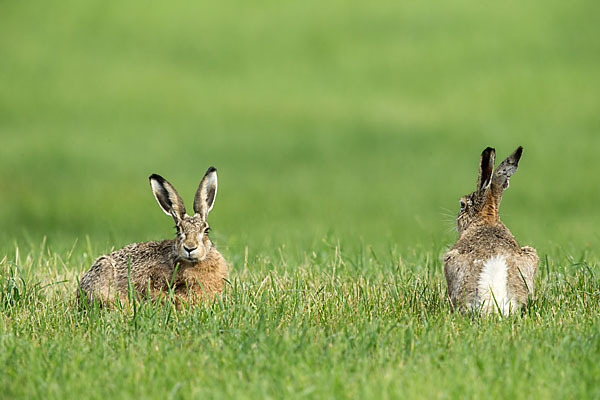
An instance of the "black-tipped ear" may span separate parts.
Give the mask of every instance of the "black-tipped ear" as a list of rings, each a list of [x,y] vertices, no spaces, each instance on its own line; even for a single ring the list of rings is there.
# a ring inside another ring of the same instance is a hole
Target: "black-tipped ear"
[[[206,219],[208,214],[213,207],[217,191],[217,172],[216,168],[211,166],[207,171],[201,181],[197,190],[194,201],[194,211],[204,219]]]
[[[160,206],[165,213],[172,216],[176,222],[184,217],[186,213],[186,210],[183,201],[174,188],[168,181],[159,175],[154,174],[149,177],[152,190],[155,197]]]
[[[495,171],[492,183],[496,194],[499,194],[509,186],[509,179],[517,170],[519,161],[522,155],[523,148],[520,145],[516,150],[503,161],[499,164]]]
[[[494,168],[495,156],[495,148],[488,147],[481,153],[479,173],[477,183],[477,189],[479,190],[486,189],[490,185]]]

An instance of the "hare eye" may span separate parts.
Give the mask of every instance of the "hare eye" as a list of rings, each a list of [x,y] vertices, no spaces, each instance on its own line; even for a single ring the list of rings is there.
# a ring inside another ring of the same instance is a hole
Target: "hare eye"
[[[461,200],[459,201],[460,205],[460,209],[463,210],[465,209],[466,205],[465,201]]]

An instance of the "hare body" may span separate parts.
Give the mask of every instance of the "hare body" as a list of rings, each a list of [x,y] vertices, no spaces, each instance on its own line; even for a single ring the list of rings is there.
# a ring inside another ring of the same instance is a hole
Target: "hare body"
[[[520,306],[527,303],[528,297],[533,295],[533,282],[538,262],[536,250],[530,247],[520,247],[508,229],[503,223],[498,221],[495,225],[478,224],[467,229],[452,248],[444,254],[444,270],[448,286],[448,292],[453,308],[465,307],[471,309],[481,308],[484,312],[493,313],[500,311],[504,314],[517,310]]]
[[[222,256],[214,247],[207,234],[209,229],[206,219],[215,199],[217,186],[216,169],[210,167],[199,186],[194,203],[195,216],[190,216],[186,214],[183,202],[173,187],[164,178],[153,174],[150,179],[153,192],[162,209],[175,220],[177,229],[177,238],[172,240],[155,241],[130,244],[107,255],[99,257],[81,277],[78,297],[83,294],[89,300],[98,300],[103,303],[120,302],[124,304],[132,293],[139,297],[159,298],[165,296],[170,292],[174,294],[178,301],[197,302],[221,292],[228,273],[227,263]]]
[[[204,260],[196,263],[180,260],[177,253],[175,240],[165,240],[130,244],[105,256],[99,257],[82,277],[80,283],[81,289],[91,299],[97,299],[104,303],[114,302],[117,298],[121,302],[126,302],[132,289],[137,296],[148,296],[154,298],[167,295],[170,289],[180,298],[194,302],[222,291],[225,279],[228,273],[227,265],[223,257],[216,249],[212,248]]]
[[[534,293],[534,276],[537,269],[538,259],[536,250],[530,247],[521,247],[509,230],[499,219],[498,210],[503,190],[508,187],[508,179],[516,171],[522,151],[521,146],[493,171],[495,150],[488,147],[482,155],[480,171],[476,191],[460,199],[461,209],[457,218],[457,226],[460,233],[457,242],[444,255],[444,271],[448,287],[448,294],[453,308],[480,310],[486,313],[500,313],[505,315],[525,305]]]

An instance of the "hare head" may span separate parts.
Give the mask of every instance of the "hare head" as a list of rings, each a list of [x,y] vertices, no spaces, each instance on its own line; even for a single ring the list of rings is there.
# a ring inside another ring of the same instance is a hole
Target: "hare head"
[[[520,145],[514,152],[498,165],[494,171],[495,152],[494,148],[488,147],[482,152],[476,190],[460,199],[460,209],[457,219],[457,228],[459,233],[463,231],[473,223],[478,222],[488,223],[492,224],[498,221],[498,210],[502,197],[503,192],[509,185],[509,180],[518,167],[518,163],[521,157],[523,148]]]
[[[151,175],[149,179],[153,193],[162,210],[174,219],[177,231],[177,236],[175,243],[178,258],[188,262],[198,262],[204,260],[212,247],[212,243],[208,237],[209,226],[206,221],[208,214],[213,206],[217,191],[217,169],[211,166],[202,179],[197,190],[194,200],[193,207],[195,213],[192,217],[187,214],[183,201],[175,189],[167,180],[156,174]]]

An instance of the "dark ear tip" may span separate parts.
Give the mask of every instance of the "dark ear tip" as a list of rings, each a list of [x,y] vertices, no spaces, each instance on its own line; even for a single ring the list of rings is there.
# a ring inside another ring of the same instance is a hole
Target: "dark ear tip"
[[[522,146],[518,146],[518,147],[515,151],[515,155],[520,158],[521,155],[523,151],[523,147]]]
[[[514,164],[518,164],[522,155],[523,148],[524,147],[520,146],[509,156],[509,160],[511,160]]]
[[[495,153],[495,149],[491,147],[487,147],[482,153],[483,154]]]
[[[210,166],[207,171],[206,174],[213,173],[211,172],[216,172],[217,170],[214,166]]]
[[[162,183],[166,180],[164,178],[157,174],[152,174],[149,178],[150,181],[155,180],[160,181],[158,182]]]

